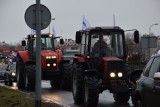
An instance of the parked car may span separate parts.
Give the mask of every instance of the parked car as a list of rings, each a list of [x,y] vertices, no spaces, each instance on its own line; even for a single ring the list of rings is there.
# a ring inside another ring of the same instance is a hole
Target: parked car
[[[135,106],[136,107],[160,107],[160,54],[159,54],[152,56],[146,65],[140,77],[137,81],[136,87],[133,98],[133,103]]]
[[[13,82],[16,82],[16,62],[13,62],[9,63],[4,74],[4,79],[5,85],[7,85],[11,86]]]
[[[7,65],[5,64],[0,64],[0,80],[3,80],[4,79],[4,75]]]

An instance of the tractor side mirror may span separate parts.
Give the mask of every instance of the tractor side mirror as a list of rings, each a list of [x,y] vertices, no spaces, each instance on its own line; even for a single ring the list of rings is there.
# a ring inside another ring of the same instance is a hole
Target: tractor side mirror
[[[135,30],[137,31],[134,31],[134,40],[136,44],[139,43],[139,31]]]
[[[75,37],[76,43],[80,44],[81,43],[82,35],[81,37],[81,32],[77,31],[76,34],[76,39]]]
[[[60,39],[60,44],[64,44],[64,40],[62,39]]]
[[[23,45],[21,46],[26,46],[26,41],[24,39],[21,44]]]

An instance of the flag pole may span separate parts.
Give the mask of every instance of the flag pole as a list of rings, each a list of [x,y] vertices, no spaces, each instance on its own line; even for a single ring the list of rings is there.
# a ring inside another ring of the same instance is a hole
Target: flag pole
[[[115,27],[116,24],[115,19],[115,14],[113,14],[113,26]]]

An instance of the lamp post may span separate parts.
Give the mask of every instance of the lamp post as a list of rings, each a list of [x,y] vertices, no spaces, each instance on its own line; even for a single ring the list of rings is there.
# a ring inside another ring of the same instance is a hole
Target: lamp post
[[[151,35],[151,29],[154,25],[158,25],[158,23],[153,23],[155,24],[150,25],[149,29],[148,42],[148,61],[150,58],[150,43],[149,39]]]
[[[158,23],[153,23],[155,24],[150,25],[149,30],[149,36],[151,36],[151,29],[154,25],[158,25]]]
[[[49,25],[49,34],[50,32],[50,23]],[[54,18],[52,18],[51,21],[56,19]]]

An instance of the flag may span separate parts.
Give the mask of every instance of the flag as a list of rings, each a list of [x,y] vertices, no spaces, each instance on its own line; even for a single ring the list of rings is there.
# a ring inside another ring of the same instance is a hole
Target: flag
[[[17,54],[17,52],[16,54],[13,50],[11,54],[12,56],[16,56]]]
[[[36,34],[36,30],[32,29],[31,28],[31,33],[32,35]]]
[[[56,35],[56,31],[55,33],[54,24],[53,26],[53,31],[52,33],[55,37]]]
[[[90,23],[89,23],[85,17],[86,16],[83,16],[82,29],[83,30],[88,29],[86,28],[91,27]]]

